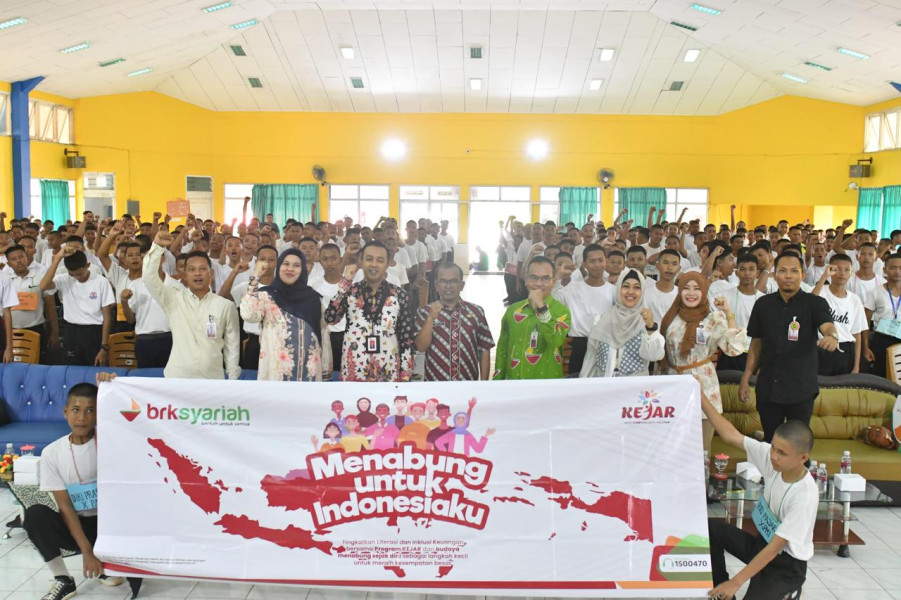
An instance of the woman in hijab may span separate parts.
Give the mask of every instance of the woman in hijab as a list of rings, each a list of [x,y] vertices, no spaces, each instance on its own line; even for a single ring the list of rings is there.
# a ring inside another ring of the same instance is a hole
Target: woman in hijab
[[[330,379],[332,368],[329,336],[321,334],[328,331],[322,319],[321,298],[307,283],[308,274],[304,255],[299,250],[291,248],[282,253],[277,262],[275,279],[271,284],[257,289],[258,279],[252,276],[247,292],[241,302],[240,311],[243,320],[254,323],[261,323],[260,353],[258,380],[297,381],[320,381],[324,378]],[[258,274],[264,266],[258,264],[257,268]]]
[[[712,310],[708,300],[708,282],[700,273],[688,272],[680,275],[677,296],[661,322],[661,331],[666,341],[666,354],[664,360],[664,373],[693,375],[700,383],[702,391],[718,411],[722,413],[722,403],[715,365],[718,349],[722,350],[728,356],[737,356],[743,352],[746,343],[745,330],[736,327],[734,316],[725,297],[716,296]],[[704,449],[709,451],[714,429],[705,418],[703,422],[703,435]]]
[[[652,311],[643,306],[644,276],[635,269],[624,270],[617,281],[613,297],[613,307],[597,317],[589,335],[588,346],[580,377],[616,377],[649,375],[649,363],[661,360],[664,356],[664,339],[657,330]]]

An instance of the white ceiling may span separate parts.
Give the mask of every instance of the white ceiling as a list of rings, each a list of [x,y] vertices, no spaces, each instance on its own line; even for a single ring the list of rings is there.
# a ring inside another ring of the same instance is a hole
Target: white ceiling
[[[13,81],[45,74],[40,90],[71,97],[153,90],[211,109],[279,111],[618,113],[643,114],[719,114],[787,93],[865,106],[898,96],[887,82],[901,77],[901,0],[699,0],[723,12],[715,17],[689,8],[693,0],[493,0],[368,2],[276,0],[233,0],[233,7],[206,15],[201,9],[218,0],[7,0],[0,9],[0,21],[21,16],[29,23],[0,32],[0,80]],[[840,45],[870,55],[865,61],[835,52]],[[59,49],[86,41],[92,48],[63,56]],[[256,18],[260,24],[236,33],[229,25]],[[686,49],[702,50],[695,64],[681,61]],[[613,61],[600,62],[598,48],[615,48]],[[668,24],[673,19],[699,28],[693,33]],[[806,60],[833,67],[830,73],[803,65]],[[482,46],[482,60],[469,59],[470,46]],[[354,60],[341,58],[340,46],[355,48]],[[122,64],[100,69],[98,62],[124,57]],[[125,73],[150,66],[154,72],[131,78]],[[803,85],[782,78],[785,71],[809,81]],[[681,92],[665,91],[673,80],[686,82]],[[241,44],[248,56],[234,57],[230,44]],[[350,77],[361,77],[366,88],[353,90]],[[471,78],[483,79],[482,91],[470,90]],[[265,87],[252,90],[247,78],[258,77]],[[589,90],[591,79],[604,79],[600,90]]]

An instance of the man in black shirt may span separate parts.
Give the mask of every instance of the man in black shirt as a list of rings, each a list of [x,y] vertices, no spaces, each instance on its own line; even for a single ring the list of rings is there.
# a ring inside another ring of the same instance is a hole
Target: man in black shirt
[[[740,400],[747,402],[750,397],[749,379],[759,365],[760,370],[757,379],[757,405],[766,442],[771,442],[775,431],[785,420],[797,419],[808,425],[812,412],[814,401],[819,392],[817,379],[818,365],[817,346],[829,352],[838,350],[838,337],[826,299],[799,290],[803,276],[803,267],[800,257],[792,252],[778,256],[775,263],[775,278],[780,290],[758,299],[752,310],[747,330],[752,339],[747,364],[739,389]],[[824,336],[818,342],[818,332]]]

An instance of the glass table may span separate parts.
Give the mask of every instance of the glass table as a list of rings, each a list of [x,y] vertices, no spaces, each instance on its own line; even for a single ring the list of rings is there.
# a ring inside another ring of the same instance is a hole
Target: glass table
[[[863,492],[846,492],[837,490],[831,477],[825,492],[821,492],[814,531],[814,546],[827,547],[838,546],[837,554],[842,557],[850,556],[849,546],[866,544],[863,540],[851,531],[851,522],[856,520],[851,511],[851,503],[856,502],[866,502],[874,504],[891,504],[894,500],[883,493],[875,486],[868,481]],[[755,533],[756,528],[750,517],[758,497],[763,489],[763,485],[737,476],[731,476],[724,480],[719,480],[712,476],[708,481],[707,495],[710,500],[719,502],[726,510],[726,522],[734,522],[736,527]]]

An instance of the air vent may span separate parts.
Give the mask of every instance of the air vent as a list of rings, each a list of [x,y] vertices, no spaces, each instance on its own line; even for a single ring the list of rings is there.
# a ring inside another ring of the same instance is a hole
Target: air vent
[[[352,87],[356,89],[360,89],[364,88],[364,84],[362,79],[358,77],[351,77],[350,80]]]
[[[482,59],[482,48],[478,46],[470,47],[470,59]]]
[[[234,55],[237,56],[246,56],[246,53],[242,46],[238,45],[231,45],[230,48]]]
[[[116,59],[99,63],[100,68],[101,67],[107,67],[111,66],[125,62],[125,58],[118,58]]]
[[[189,192],[212,192],[212,177],[192,176],[187,176],[186,181],[186,190]]]
[[[685,82],[683,81],[672,81],[668,90],[669,91],[680,91],[683,89]]]
[[[252,88],[260,88],[264,87],[260,79],[255,77],[250,77],[252,78],[248,78],[248,82],[249,82]]]
[[[692,31],[692,32],[697,31],[697,28],[686,24],[674,21],[669,22],[671,25],[685,30]]]
[[[826,71],[831,71],[832,69],[833,68],[829,67],[816,63],[808,61],[804,63],[807,66],[818,69]]]

